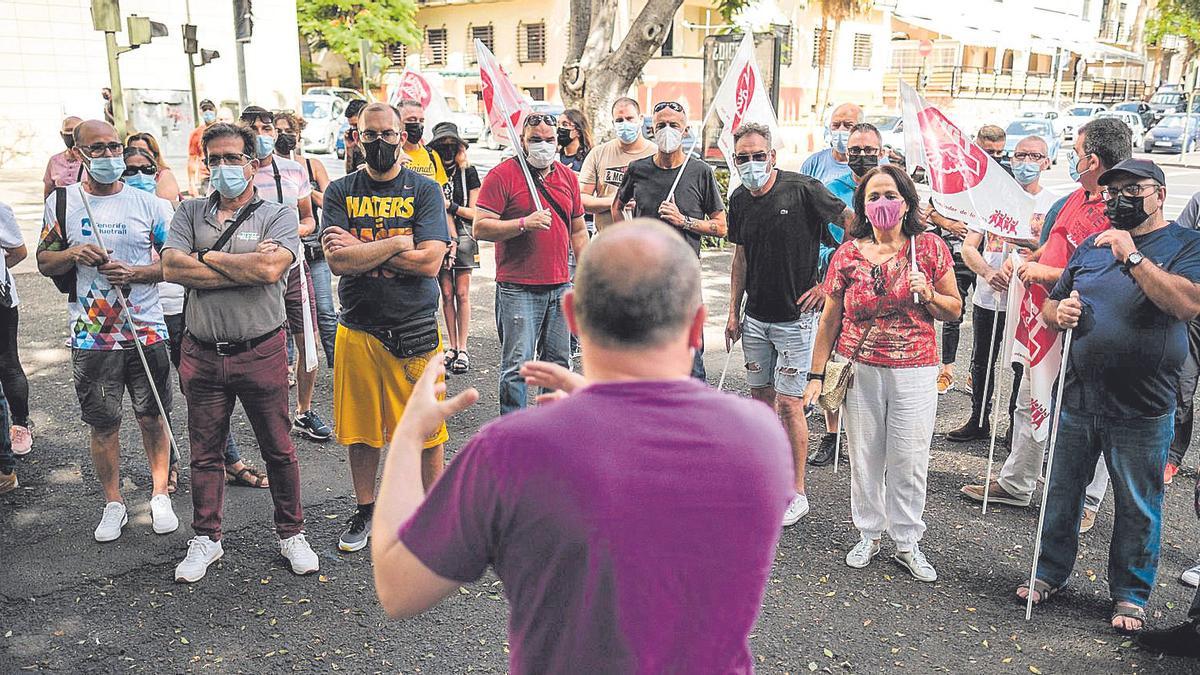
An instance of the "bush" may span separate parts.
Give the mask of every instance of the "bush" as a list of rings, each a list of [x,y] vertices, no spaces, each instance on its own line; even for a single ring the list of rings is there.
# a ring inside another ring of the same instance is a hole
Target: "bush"
[[[716,181],[720,188],[720,192],[723,200],[727,201],[730,173],[728,168],[722,165],[714,168],[714,172]],[[727,240],[723,238],[704,236],[701,243],[702,249],[709,250],[724,250],[726,247]]]

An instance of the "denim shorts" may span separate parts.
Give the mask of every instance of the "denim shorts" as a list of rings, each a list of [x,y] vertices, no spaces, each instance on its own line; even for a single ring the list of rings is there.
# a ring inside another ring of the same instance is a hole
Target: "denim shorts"
[[[75,388],[80,403],[82,420],[90,426],[105,430],[117,427],[121,422],[124,393],[128,391],[136,417],[159,417],[159,410],[143,365],[135,348],[111,350],[72,349],[72,363]],[[171,411],[171,398],[169,352],[166,339],[144,347],[144,353],[166,411]]]
[[[773,386],[778,394],[797,397],[802,396],[807,384],[807,374],[811,364],[813,346],[819,317],[819,313],[805,313],[797,321],[774,323],[763,322],[748,316],[744,318],[742,326],[742,346],[746,361],[746,376],[748,385],[755,389]]]

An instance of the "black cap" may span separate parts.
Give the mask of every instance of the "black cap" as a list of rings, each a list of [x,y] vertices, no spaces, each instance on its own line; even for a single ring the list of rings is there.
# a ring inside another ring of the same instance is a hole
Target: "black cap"
[[[1160,185],[1166,185],[1165,175],[1159,166],[1151,160],[1135,159],[1131,158],[1124,160],[1102,174],[1097,181],[1101,185],[1107,185],[1122,174],[1126,174],[1155,180]]]
[[[201,109],[210,109],[215,111],[216,107],[213,101],[209,99],[204,99],[200,101],[198,107]]]
[[[453,122],[441,122],[434,126],[432,130],[432,136],[427,145],[431,145],[443,140],[451,139],[462,145],[467,145],[459,135],[458,127]]]

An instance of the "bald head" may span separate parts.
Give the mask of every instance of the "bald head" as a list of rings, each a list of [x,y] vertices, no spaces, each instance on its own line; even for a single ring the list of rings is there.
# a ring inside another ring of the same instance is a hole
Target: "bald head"
[[[102,120],[87,120],[79,123],[74,129],[73,135],[77,147],[86,147],[96,143],[121,142],[115,129],[112,125]]]
[[[863,122],[863,111],[861,107],[853,103],[844,103],[835,108],[831,116],[830,127],[835,130],[841,129],[849,130],[856,125]]]
[[[73,133],[74,129],[82,122],[81,118],[74,116],[68,116],[63,120],[60,131],[64,135]]]
[[[609,227],[591,241],[580,258],[575,277],[574,308],[580,332],[590,340],[610,349],[636,349],[660,346],[685,336],[695,318],[701,303],[699,262],[691,248],[677,232],[656,220],[642,218]]]

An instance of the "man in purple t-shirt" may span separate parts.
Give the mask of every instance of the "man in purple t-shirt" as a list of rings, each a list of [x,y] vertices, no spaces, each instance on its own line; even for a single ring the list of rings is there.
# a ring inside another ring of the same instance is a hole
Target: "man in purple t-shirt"
[[[416,615],[494,567],[511,605],[509,631],[511,672],[752,672],[753,661],[748,642],[773,560],[781,519],[793,492],[789,442],[777,418],[765,404],[717,392],[688,376],[704,323],[698,259],[673,230],[655,221],[639,220],[611,227],[593,239],[579,261],[574,292],[565,296],[565,316],[582,343],[586,381],[545,364],[526,364],[530,385],[554,384],[574,392],[550,404],[520,411],[489,423],[468,443],[425,497],[420,474],[421,441],[449,415],[470,405],[479,395],[472,389],[439,403],[441,361],[435,358],[418,382],[393,439],[380,490],[372,540],[377,590],[385,611],[396,617]],[[683,409],[691,422],[678,424]]]

